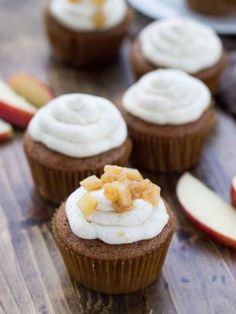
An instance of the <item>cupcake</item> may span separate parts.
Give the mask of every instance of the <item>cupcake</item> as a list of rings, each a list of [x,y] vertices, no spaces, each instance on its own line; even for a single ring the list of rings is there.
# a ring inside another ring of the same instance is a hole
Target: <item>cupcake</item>
[[[81,186],[70,195],[66,202],[62,204],[53,219],[52,224],[53,233],[66,265],[70,273],[81,285],[97,292],[113,294],[129,293],[145,287],[153,282],[159,275],[168,249],[174,229],[174,216],[169,206],[160,196],[160,188],[147,179],[143,179],[140,173],[134,169],[111,166],[106,166],[103,175],[99,178],[95,176],[90,177],[81,182]]]
[[[164,172],[177,171],[183,171],[196,163],[208,134],[215,120],[215,113],[213,108],[213,104],[209,90],[203,82],[180,70],[166,69],[161,69],[149,73],[145,75],[136,83],[127,90],[119,102],[119,106],[122,111],[128,125],[129,133],[133,141],[133,149],[131,159],[134,165],[147,170]]]
[[[208,15],[213,15],[220,16],[227,15],[231,15],[236,13],[236,1],[234,0],[203,0],[205,1],[199,0],[187,0],[187,3],[191,9],[200,13]]]
[[[78,187],[80,181],[87,176],[94,174],[99,175],[102,173],[104,165],[108,163],[113,164],[124,165],[127,161],[129,157],[131,149],[131,142],[127,135],[127,128],[125,122],[117,108],[109,101],[103,98],[85,94],[68,94],[57,98],[48,103],[46,106],[41,108],[32,119],[24,136],[24,148],[29,163],[36,188],[41,196],[45,199],[55,203],[59,203],[64,200],[70,193]]]
[[[53,53],[57,60],[61,61],[67,64],[85,67],[96,67],[102,65],[116,57],[123,39],[127,33],[130,24],[132,20],[132,13],[124,0],[50,0],[45,10],[44,17],[46,30]]]
[[[138,78],[147,73],[156,69],[163,68],[172,68],[182,70],[202,80],[214,94],[216,90],[219,76],[225,67],[226,59],[221,40],[211,28],[198,22],[182,18],[176,19],[168,19],[160,21],[156,21],[150,24],[142,30],[138,38],[133,44],[131,54],[131,62],[134,74]]]

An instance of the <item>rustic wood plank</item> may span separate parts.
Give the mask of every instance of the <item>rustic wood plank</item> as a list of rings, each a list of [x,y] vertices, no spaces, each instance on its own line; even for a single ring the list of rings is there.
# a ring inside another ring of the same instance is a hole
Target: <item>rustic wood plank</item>
[[[36,313],[33,301],[32,300],[30,291],[28,289],[27,285],[16,256],[12,242],[8,223],[2,207],[0,205],[0,222],[1,244],[1,252],[2,252],[0,261],[1,277],[3,276],[5,280],[6,284],[6,289],[8,289],[8,298],[10,293],[13,300],[10,300],[13,308],[17,306],[19,312]],[[2,307],[6,310],[5,299],[1,302],[3,303]]]
[[[0,313],[10,313],[10,311],[13,311],[15,313],[19,313],[19,309],[16,302],[15,302],[14,298],[11,293],[11,291],[2,273],[2,271],[0,271]]]

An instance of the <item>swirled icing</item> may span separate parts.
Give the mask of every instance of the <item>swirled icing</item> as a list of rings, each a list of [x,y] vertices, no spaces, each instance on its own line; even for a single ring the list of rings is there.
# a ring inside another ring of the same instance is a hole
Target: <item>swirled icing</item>
[[[136,83],[127,90],[122,100],[123,106],[127,112],[145,121],[159,125],[164,125],[169,124],[176,125],[191,122],[197,120],[209,106],[211,102],[211,98],[209,90],[203,82],[180,70],[164,69],[162,70],[156,70],[145,75]]]
[[[143,29],[139,37],[140,48],[145,58],[151,63],[158,66],[180,69],[189,73],[194,73],[213,66],[218,62],[222,55],[223,50],[221,41],[214,31],[210,27],[195,21],[182,18],[176,18],[153,22]]]
[[[117,147],[123,144],[127,137],[127,128],[125,122],[117,108],[109,101],[103,98],[85,94],[68,94],[56,98],[40,109],[30,122],[28,130],[30,137],[35,140],[42,143],[49,148],[55,151],[71,157],[88,157],[93,156]]]
[[[50,4],[50,11],[53,16],[61,23],[66,27],[76,31],[83,30],[92,30],[97,29],[96,25],[93,21],[93,16],[96,14],[97,6],[92,0],[82,0],[77,3],[72,3],[68,0],[52,0]],[[127,13],[127,6],[125,0],[105,0],[103,6],[101,8],[105,18],[104,21],[104,25],[100,28],[105,29],[113,27],[121,23]]]
[[[157,206],[154,206],[150,203],[141,199],[134,200],[134,208],[130,211],[123,213],[118,213],[113,209],[111,201],[110,201],[105,197],[103,189],[90,192],[98,201],[98,206],[95,212],[91,216],[86,218],[78,207],[77,204],[79,199],[86,193],[86,189],[80,187],[70,195],[66,202],[65,207],[67,216],[72,232],[79,237],[85,239],[99,239],[108,244],[123,244],[130,243],[142,240],[150,239],[158,235],[163,229],[168,222],[169,217],[164,203],[161,199]]]

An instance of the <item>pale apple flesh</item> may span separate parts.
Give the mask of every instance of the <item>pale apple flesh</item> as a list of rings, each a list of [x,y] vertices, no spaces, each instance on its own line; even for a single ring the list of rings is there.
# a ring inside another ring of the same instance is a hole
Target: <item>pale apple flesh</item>
[[[236,207],[236,176],[234,176],[233,180],[232,178],[231,193],[231,198],[232,204],[234,207],[235,209]]]
[[[54,98],[54,94],[53,93],[47,85],[35,78],[27,74],[21,73],[17,73],[19,74],[15,74],[9,79],[8,83],[15,92],[23,97],[28,101],[37,107],[41,107],[48,103],[48,102]]]
[[[12,126],[8,123],[4,121],[1,118],[0,121],[0,142],[5,141],[11,138],[12,138],[13,134],[13,130]]]
[[[34,115],[36,111],[36,108],[34,107],[22,97],[18,95],[4,82],[0,80],[0,117],[14,125],[21,128],[25,128],[28,124],[31,119]]]
[[[186,173],[179,179],[176,190],[177,196],[183,210],[187,217],[194,225],[214,239],[233,248],[236,248],[236,210],[222,199],[200,181],[189,173]]]

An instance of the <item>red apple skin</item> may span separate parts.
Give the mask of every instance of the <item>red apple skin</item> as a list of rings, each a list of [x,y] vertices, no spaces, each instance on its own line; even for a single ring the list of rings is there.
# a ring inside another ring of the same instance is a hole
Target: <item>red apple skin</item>
[[[179,199],[178,199],[182,209],[183,209],[184,213],[190,222],[200,230],[204,233],[211,237],[212,239],[217,241],[221,243],[234,249],[236,249],[236,244],[235,240],[224,236],[225,235],[220,234],[214,230],[213,230],[206,225],[200,222],[189,213],[189,211],[184,208],[181,203]]]
[[[231,200],[233,207],[235,207],[236,209],[236,187],[235,183],[236,181],[236,177],[234,177],[232,181],[231,190]]]
[[[0,117],[14,125],[20,128],[26,128],[32,117],[33,117],[34,113],[30,112],[24,111],[21,109],[16,108],[18,107],[14,107],[0,100]]]

